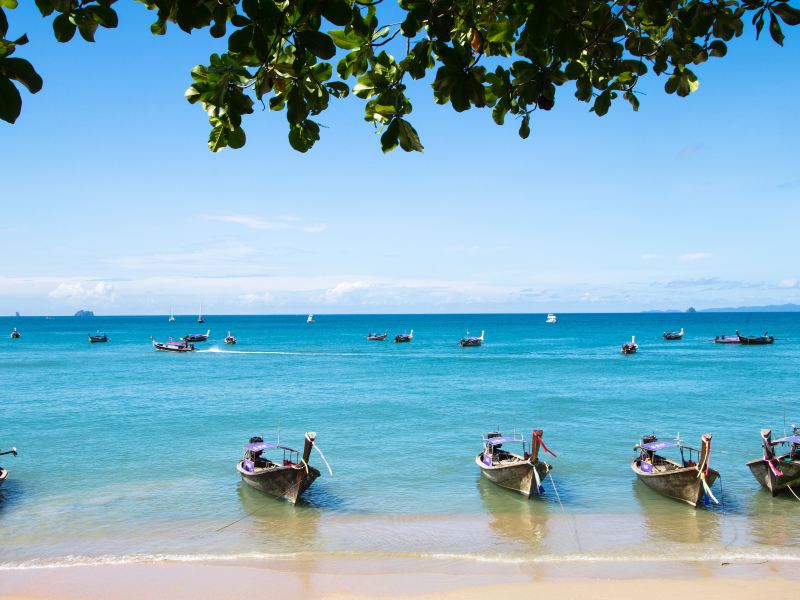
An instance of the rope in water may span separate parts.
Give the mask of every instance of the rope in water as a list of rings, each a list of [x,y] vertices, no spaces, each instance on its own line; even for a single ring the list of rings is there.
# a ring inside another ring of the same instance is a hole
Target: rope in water
[[[560,506],[563,513],[569,516],[570,523],[579,553],[582,553],[582,547],[579,538],[573,515],[567,513],[561,500],[554,479],[550,470],[548,470],[548,474],[558,502]]]

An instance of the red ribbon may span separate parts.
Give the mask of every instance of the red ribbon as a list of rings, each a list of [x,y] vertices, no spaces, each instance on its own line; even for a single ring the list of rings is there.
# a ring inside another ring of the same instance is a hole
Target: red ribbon
[[[532,434],[534,438],[536,438],[539,442],[543,450],[555,457],[557,457],[557,455],[553,452],[547,448],[547,447],[543,441],[540,436],[539,436],[534,432],[532,430]]]

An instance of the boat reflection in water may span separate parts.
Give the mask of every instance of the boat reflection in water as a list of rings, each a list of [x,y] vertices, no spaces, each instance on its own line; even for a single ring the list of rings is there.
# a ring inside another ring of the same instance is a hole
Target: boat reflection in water
[[[509,540],[523,543],[528,550],[532,547],[542,548],[548,545],[548,522],[551,517],[552,505],[547,502],[531,502],[521,495],[508,491],[500,490],[491,482],[483,477],[479,477],[476,482],[479,494],[485,511],[488,516],[490,530],[499,537],[500,547],[504,547]]]

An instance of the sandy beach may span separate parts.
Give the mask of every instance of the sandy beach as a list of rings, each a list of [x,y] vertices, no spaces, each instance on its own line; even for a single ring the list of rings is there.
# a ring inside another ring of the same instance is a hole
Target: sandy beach
[[[0,577],[0,597],[4,600],[230,600],[254,597],[290,599],[321,598],[330,600],[371,598],[396,599],[406,598],[475,599],[490,597],[584,598],[617,600],[645,598],[670,600],[679,597],[727,600],[788,595],[795,590],[800,576],[794,563],[775,562],[722,564],[716,563],[620,563],[564,564],[530,567],[456,561],[421,561],[417,559],[358,559],[349,561],[338,559],[332,560],[296,560],[268,563],[206,564],[159,563],[50,568],[4,571]]]

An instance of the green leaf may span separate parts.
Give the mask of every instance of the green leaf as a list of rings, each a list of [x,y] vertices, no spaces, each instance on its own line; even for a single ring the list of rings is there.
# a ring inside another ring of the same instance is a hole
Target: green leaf
[[[337,47],[348,50],[360,48],[366,41],[365,39],[358,36],[353,33],[347,33],[342,30],[331,30],[328,32]]]
[[[18,4],[17,0],[0,0],[0,7],[11,9],[16,9],[18,5]]]
[[[594,113],[599,116],[603,116],[608,113],[611,103],[612,98],[610,90],[605,90],[597,97],[593,106]]]
[[[84,19],[79,22],[78,27],[78,31],[85,41],[90,42],[94,42],[94,35],[99,25],[96,21]]]
[[[345,26],[351,22],[353,15],[352,10],[349,4],[346,0],[326,0],[322,10],[322,16],[330,22],[338,26]]]
[[[397,147],[399,134],[399,125],[397,117],[389,123],[381,137],[381,147],[383,152],[386,153]]]
[[[772,12],[777,15],[788,25],[792,26],[800,24],[800,9],[796,8],[784,3],[780,3],[772,5]]]
[[[155,35],[164,35],[166,32],[166,23],[159,20],[151,24],[150,27],[151,33]]]
[[[422,152],[424,148],[421,143],[417,132],[413,126],[407,121],[397,117],[398,127],[398,135],[401,148],[406,152],[415,151]]]
[[[713,40],[709,45],[709,54],[714,57],[724,57],[727,53],[727,45],[723,41],[719,40]]]
[[[311,53],[318,57],[326,60],[332,58],[336,52],[336,48],[331,37],[319,31],[311,30],[304,30],[297,32],[296,37]]]
[[[53,20],[53,26],[55,37],[58,41],[64,43],[69,41],[73,38],[76,31],[76,25],[70,21],[69,14],[65,13],[64,14],[60,14]]]
[[[0,119],[13,124],[18,117],[21,111],[22,101],[19,92],[12,82],[6,77],[0,74]]]
[[[217,125],[212,130],[209,137],[208,148],[214,152],[218,152],[227,146],[227,129],[221,125]]]
[[[310,120],[306,120],[301,123],[293,126],[290,130],[289,137],[290,144],[294,149],[304,153],[313,147],[314,143],[320,139],[319,132],[319,128],[318,124]]]
[[[4,69],[7,76],[18,81],[26,87],[30,93],[36,93],[41,90],[43,84],[42,79],[33,67],[29,61],[19,58],[7,58],[0,64]]]
[[[523,139],[527,139],[530,134],[530,115],[526,115],[522,118],[522,122],[519,129],[519,136]]]
[[[87,13],[100,25],[106,28],[116,28],[118,25],[118,17],[116,12],[108,7],[91,5],[86,7]]]
[[[55,10],[56,4],[56,0],[34,0],[42,16],[49,16]]]
[[[238,127],[233,130],[228,132],[227,136],[228,138],[228,146],[234,149],[238,149],[244,146],[246,142],[246,138],[245,133],[243,129]]]
[[[786,38],[782,32],[780,24],[774,12],[770,12],[770,24],[769,28],[770,34],[773,40],[778,44],[783,46],[783,40]]]

